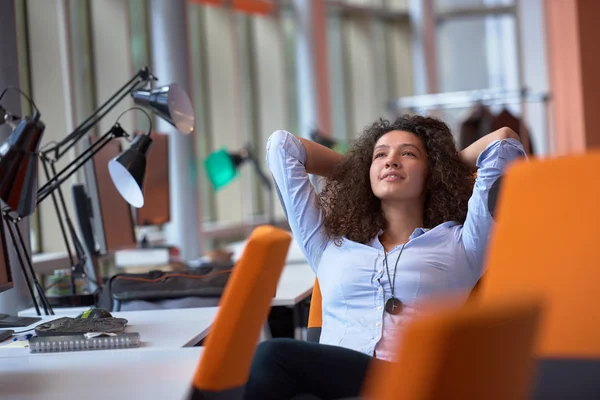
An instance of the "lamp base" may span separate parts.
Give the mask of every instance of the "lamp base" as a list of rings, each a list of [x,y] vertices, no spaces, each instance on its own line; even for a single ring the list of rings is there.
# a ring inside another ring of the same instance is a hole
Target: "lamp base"
[[[53,308],[70,307],[96,306],[96,296],[93,294],[71,294],[69,295],[51,296],[47,296],[48,301]]]

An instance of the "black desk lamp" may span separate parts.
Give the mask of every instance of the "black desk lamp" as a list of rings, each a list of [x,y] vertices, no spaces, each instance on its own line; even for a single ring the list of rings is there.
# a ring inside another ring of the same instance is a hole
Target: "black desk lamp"
[[[143,188],[148,152],[152,143],[152,139],[150,138],[151,130],[146,134],[136,136],[128,149],[123,152],[117,157],[110,161],[108,165],[110,176],[117,190],[126,201],[134,207],[140,208],[144,205]]]
[[[142,69],[89,117],[64,139],[38,152],[37,148],[27,153],[30,157],[41,160],[48,181],[31,196],[16,196],[14,188],[4,193],[0,190],[0,197],[7,202],[9,207],[2,213],[8,221],[15,223],[32,213],[36,205],[51,195],[59,221],[60,228],[71,263],[71,285],[72,301],[70,305],[79,305],[76,294],[74,277],[75,273],[85,278],[84,268],[86,256],[69,215],[61,188],[63,183],[113,139],[129,136],[117,122],[112,128],[58,173],[54,165],[107,114],[122,100],[128,95],[132,95],[136,103],[150,108],[177,128],[186,133],[193,131],[194,117],[192,104],[187,95],[179,86],[174,84],[150,91],[144,89],[151,81],[156,79],[147,67]],[[111,177],[120,194],[134,207],[141,207],[143,203],[143,185],[146,156],[152,141],[150,137],[151,126],[147,134],[136,137],[129,148],[109,163]],[[22,129],[16,129],[9,139],[0,146],[8,153],[17,151],[20,147],[11,141],[13,135],[24,130],[31,131],[39,125],[39,112],[36,112],[38,125],[25,124]],[[46,314],[53,312],[35,276],[29,257],[24,257],[29,266]],[[14,121],[16,117],[6,112],[0,114],[7,120]],[[75,248],[75,257],[66,234],[67,229]],[[6,158],[6,165],[12,166],[16,158]],[[37,177],[37,167],[30,172],[32,177]],[[34,296],[34,304],[39,315],[41,315]],[[38,147],[41,136],[41,131],[36,143]],[[124,112],[140,108],[134,107]],[[35,188],[35,180],[30,185]],[[19,208],[13,208],[16,204]],[[24,243],[21,239],[24,251]]]
[[[45,127],[39,119],[40,115],[36,112],[34,118],[26,117],[21,120],[8,138],[0,147],[0,196],[10,208],[22,216],[30,216],[35,209],[37,184],[38,150]]]
[[[272,185],[271,181],[261,169],[257,159],[251,149],[250,145],[246,145],[244,148],[237,152],[228,152],[224,148],[211,153],[205,161],[205,166],[207,174],[215,190],[219,190],[227,185],[237,177],[239,168],[247,161],[251,162],[262,183],[267,189],[269,193],[269,205],[268,216],[270,225],[275,223],[274,210],[274,203],[272,193]]]
[[[35,298],[34,289],[38,292],[47,315],[49,306],[42,287],[36,279],[33,267],[27,254],[24,238],[17,224],[24,217],[32,214],[36,205],[38,151],[45,127],[40,120],[40,114],[34,103],[19,89],[13,88],[22,94],[36,110],[34,116],[22,118],[12,115],[0,105],[0,125],[8,123],[13,127],[13,131],[10,135],[0,146],[0,197],[9,207],[3,207],[1,223],[8,222],[7,227],[22,271],[31,297],[37,312],[40,316],[39,308]],[[0,95],[1,100],[9,88],[7,88]],[[4,254],[8,255],[8,248],[4,248]],[[20,121],[16,126],[15,121]],[[3,240],[2,245],[6,245]]]

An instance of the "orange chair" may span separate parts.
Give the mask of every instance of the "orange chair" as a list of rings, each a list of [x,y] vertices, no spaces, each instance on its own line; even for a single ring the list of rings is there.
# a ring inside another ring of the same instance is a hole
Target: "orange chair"
[[[600,252],[598,248],[600,241],[600,152],[583,155],[520,163],[511,167],[505,177],[498,205],[497,223],[490,245],[487,261],[487,273],[477,296],[483,301],[498,297],[509,297],[526,289],[542,292],[548,308],[541,323],[540,339],[536,347],[536,354],[541,360],[536,396],[540,398],[600,398],[600,308],[597,304],[600,296]]]
[[[315,278],[310,304],[307,328],[307,341],[309,342],[318,343],[320,338],[321,333],[322,321],[322,300],[320,288],[318,278]]]
[[[271,226],[260,226],[253,231],[241,257],[237,262],[222,296],[219,312],[208,336],[203,354],[193,378],[193,386],[190,399],[242,399],[243,389],[248,377],[252,359],[261,329],[267,318],[271,302],[276,292],[278,282],[285,263],[292,235],[287,232]]]
[[[532,381],[534,361],[532,355],[541,307],[539,298],[533,298],[476,306],[471,305],[437,313],[417,319],[408,325],[402,338],[398,353],[398,360],[393,363],[373,363],[368,373],[364,389],[365,394],[361,398],[379,400],[519,400],[528,398]]]

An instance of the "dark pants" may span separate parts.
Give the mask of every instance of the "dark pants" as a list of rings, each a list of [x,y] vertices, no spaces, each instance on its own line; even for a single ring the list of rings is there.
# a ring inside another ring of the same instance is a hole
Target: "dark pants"
[[[259,343],[251,368],[250,375],[246,388],[245,400],[288,400],[297,395],[309,394],[324,400],[354,397],[360,394],[365,376],[370,363],[374,358],[359,352],[340,347],[317,344],[290,339],[280,338]]]

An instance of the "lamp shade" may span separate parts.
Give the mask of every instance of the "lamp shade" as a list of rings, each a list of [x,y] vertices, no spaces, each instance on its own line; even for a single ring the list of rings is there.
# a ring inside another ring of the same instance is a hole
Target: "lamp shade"
[[[155,113],[178,129],[181,133],[188,134],[194,130],[195,116],[193,105],[184,89],[175,83],[149,91],[145,90],[137,90],[132,93],[132,97],[137,105],[150,108]]]
[[[147,160],[147,155],[153,140],[147,135],[140,135],[135,137],[129,148],[110,161],[108,165],[110,176],[116,188],[122,197],[130,204],[134,207],[139,208],[144,205],[143,187]]]
[[[220,149],[210,154],[205,161],[205,170],[215,190],[218,190],[226,186],[237,177],[238,173],[237,167],[241,164],[241,158],[236,155],[228,153],[225,149]]]
[[[0,198],[14,211],[21,217],[29,216],[34,212],[36,204],[38,157],[38,150],[45,127],[43,123],[36,118],[27,117],[22,119],[10,136],[0,145]]]

